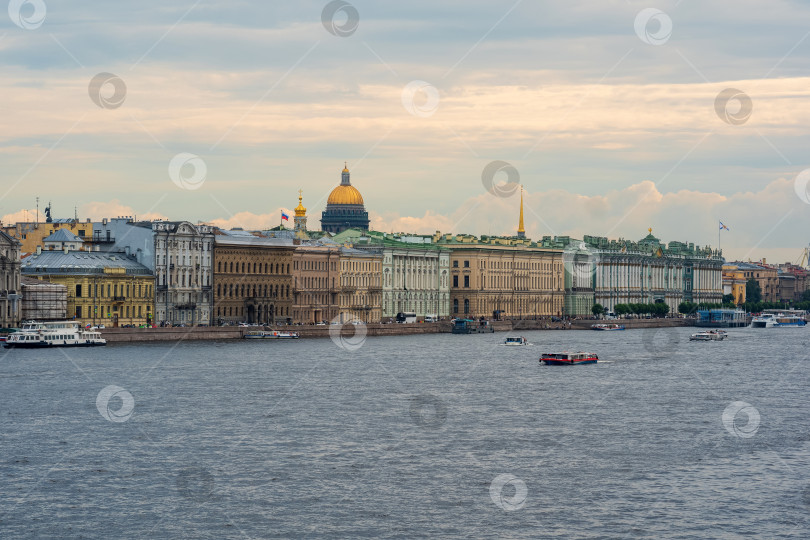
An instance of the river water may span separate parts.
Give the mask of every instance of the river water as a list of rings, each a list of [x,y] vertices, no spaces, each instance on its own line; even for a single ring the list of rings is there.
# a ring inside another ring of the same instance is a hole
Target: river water
[[[562,331],[524,332],[533,345],[521,348],[500,345],[506,334],[381,337],[339,342],[319,338],[280,342],[192,342],[112,345],[97,349],[5,350],[0,354],[0,412],[2,435],[0,462],[0,536],[4,538],[416,538],[807,538],[810,534],[810,388],[807,329],[733,329],[725,342],[689,343],[690,328],[610,332]],[[569,349],[597,352],[601,364],[550,368],[536,362],[541,352]]]

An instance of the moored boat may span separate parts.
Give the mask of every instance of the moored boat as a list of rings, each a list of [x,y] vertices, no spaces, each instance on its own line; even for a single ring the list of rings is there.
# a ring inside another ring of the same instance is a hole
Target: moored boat
[[[604,331],[614,331],[625,330],[625,326],[623,325],[611,323],[610,324],[606,323],[602,323],[598,324],[591,325],[591,330]]]
[[[520,346],[529,345],[528,341],[525,337],[521,336],[515,337],[507,337],[504,342],[504,345],[511,346]]]
[[[299,332],[283,331],[271,331],[257,330],[244,333],[244,339],[299,339]]]
[[[590,364],[598,362],[598,357],[595,353],[581,352],[561,352],[559,353],[544,353],[540,358],[540,362],[549,365],[571,365]]]
[[[762,313],[762,314],[752,319],[751,326],[753,328],[791,327],[804,327],[807,323],[803,318],[798,315],[779,313]]]
[[[48,321],[36,322],[24,322],[20,331],[8,335],[5,344],[5,348],[32,348],[105,346],[107,341],[101,337],[101,333],[96,328],[80,329],[78,322],[68,321]]]

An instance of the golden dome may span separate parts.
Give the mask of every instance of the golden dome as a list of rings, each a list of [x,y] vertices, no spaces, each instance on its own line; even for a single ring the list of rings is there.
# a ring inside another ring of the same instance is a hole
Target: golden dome
[[[341,184],[334,188],[327,200],[327,204],[340,204],[363,205],[364,203],[363,199],[359,191],[354,186]]]
[[[294,209],[295,211],[295,216],[298,217],[305,217],[306,215],[306,209],[307,208],[303,207],[302,200],[302,193],[301,195],[302,190],[299,190],[299,202],[298,206]]]

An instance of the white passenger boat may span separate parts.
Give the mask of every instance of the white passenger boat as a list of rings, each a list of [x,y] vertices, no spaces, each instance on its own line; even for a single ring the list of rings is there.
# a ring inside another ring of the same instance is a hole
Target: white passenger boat
[[[723,331],[719,330],[711,330],[707,331],[699,332],[690,336],[690,341],[722,341],[727,337],[727,333]]]
[[[504,345],[511,346],[522,346],[529,345],[528,341],[525,337],[521,336],[515,337],[507,337],[504,342]]]
[[[32,321],[23,323],[21,330],[8,335],[5,344],[5,348],[31,348],[105,346],[106,340],[102,338],[99,330],[95,328],[85,329],[80,328],[79,323],[71,321],[50,321],[36,322]]]
[[[299,332],[283,331],[271,331],[257,330],[244,333],[244,339],[299,339]]]
[[[751,324],[751,328],[793,327],[804,327],[807,323],[803,318],[797,315],[778,313],[764,313],[759,316],[753,318]]]

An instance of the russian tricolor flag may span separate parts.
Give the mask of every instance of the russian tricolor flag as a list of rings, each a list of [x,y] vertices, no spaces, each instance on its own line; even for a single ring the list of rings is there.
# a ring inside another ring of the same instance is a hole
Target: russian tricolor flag
[[[282,220],[289,220],[289,216],[286,213],[282,212],[281,215]]]

